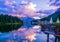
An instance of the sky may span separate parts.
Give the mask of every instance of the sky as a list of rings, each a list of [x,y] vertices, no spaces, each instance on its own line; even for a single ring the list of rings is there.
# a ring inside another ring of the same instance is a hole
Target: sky
[[[19,17],[31,17],[37,19],[38,18],[39,19],[45,16],[47,16],[55,12],[60,6],[60,0],[0,0],[0,13],[6,14]]]

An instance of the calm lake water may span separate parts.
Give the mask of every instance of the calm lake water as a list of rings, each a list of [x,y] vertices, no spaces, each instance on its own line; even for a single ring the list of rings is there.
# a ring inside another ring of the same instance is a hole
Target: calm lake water
[[[15,28],[19,28],[18,30],[11,31],[7,33],[8,32],[2,33],[0,31],[0,42],[46,42],[47,40],[47,35],[42,32],[41,31],[41,27],[38,25],[33,26],[33,25],[26,23],[21,27],[20,28],[19,27],[20,26],[15,25],[11,26],[8,26],[8,28]],[[53,42],[54,40],[54,36],[52,35],[50,35],[50,42]],[[7,27],[3,27],[6,28],[7,28]]]

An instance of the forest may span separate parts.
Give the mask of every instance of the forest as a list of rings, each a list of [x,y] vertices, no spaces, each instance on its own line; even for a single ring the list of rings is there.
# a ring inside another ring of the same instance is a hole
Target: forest
[[[6,15],[0,14],[0,32],[7,32],[11,31],[16,30],[22,26],[23,24],[23,22],[20,18],[9,15]]]

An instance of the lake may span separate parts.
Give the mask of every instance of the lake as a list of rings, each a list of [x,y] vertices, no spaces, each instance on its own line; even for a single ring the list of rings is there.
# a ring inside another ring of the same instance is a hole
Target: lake
[[[41,31],[41,27],[38,25],[34,25],[36,26],[26,23],[22,26],[20,28],[19,25],[10,25],[12,26],[9,25],[5,27],[6,26],[0,27],[3,28],[19,28],[19,29],[8,32],[2,33],[0,31],[0,42],[46,42],[47,40],[47,35],[42,32]],[[53,42],[54,40],[54,36],[50,34],[50,42]]]

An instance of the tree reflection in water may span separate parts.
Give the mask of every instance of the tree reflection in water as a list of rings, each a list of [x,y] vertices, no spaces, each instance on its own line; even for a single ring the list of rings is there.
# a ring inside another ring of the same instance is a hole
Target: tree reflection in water
[[[12,31],[13,41],[11,37],[11,40],[7,40],[7,42],[10,41],[8,42],[13,42],[11,41],[16,42],[33,42],[33,40],[36,40],[35,35],[36,37],[36,33],[37,33],[39,28],[36,28],[39,26],[35,26],[35,27],[27,29],[28,28],[19,28],[18,30]]]
[[[2,33],[7,32],[9,32],[15,30],[16,30],[20,27],[22,26],[19,24],[6,24],[4,25],[0,25],[0,32],[4,32]]]

